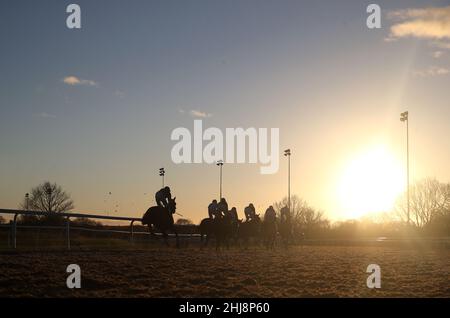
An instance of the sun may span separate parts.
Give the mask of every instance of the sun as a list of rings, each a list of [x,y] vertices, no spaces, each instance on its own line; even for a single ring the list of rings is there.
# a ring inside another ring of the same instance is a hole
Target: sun
[[[342,212],[342,218],[355,219],[369,213],[389,211],[393,208],[396,198],[403,192],[405,187],[404,168],[401,163],[387,147],[383,145],[378,145],[360,153],[353,157],[344,169],[338,185],[338,199],[340,203]]]

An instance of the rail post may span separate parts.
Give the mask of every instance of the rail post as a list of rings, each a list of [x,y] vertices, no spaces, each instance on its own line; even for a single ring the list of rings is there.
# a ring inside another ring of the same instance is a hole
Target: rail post
[[[13,226],[12,230],[13,238],[12,236],[13,244],[13,248],[16,249],[17,247],[17,219],[18,215],[17,212],[14,216],[13,221]]]
[[[67,248],[69,251],[71,247],[70,246],[70,216],[67,216],[66,219],[66,227],[67,243]]]
[[[130,241],[133,242],[134,236],[134,230],[133,223],[134,225],[134,220],[132,220],[130,224]]]
[[[130,222],[130,229],[127,231],[118,231],[121,233],[129,234],[132,241],[134,241],[134,221],[141,221],[141,218],[136,218],[116,216],[109,216],[89,214],[75,213],[61,213],[61,217],[63,217],[66,223],[64,228],[64,221],[61,225],[63,226],[52,227],[44,226],[32,226],[32,228],[54,228],[60,230],[62,229],[62,236],[64,240],[64,230],[66,231],[66,245],[68,250],[72,249],[71,248],[70,235],[70,220],[73,218],[87,218],[102,219],[115,220],[126,221]],[[24,210],[4,209],[0,209],[0,214],[4,214],[15,215],[10,221],[9,225],[8,246],[13,249],[17,249],[17,244],[18,216],[23,215],[45,216],[47,213],[43,211],[28,211]],[[116,230],[111,232],[117,232]]]
[[[13,222],[11,219],[9,222],[10,228],[9,226],[8,237],[8,248],[11,248],[12,244],[12,234]]]

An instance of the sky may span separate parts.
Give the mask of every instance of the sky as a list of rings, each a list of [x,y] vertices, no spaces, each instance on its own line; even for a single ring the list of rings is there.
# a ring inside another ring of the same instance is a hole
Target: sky
[[[450,1],[377,1],[382,10],[381,29],[366,28],[367,6],[375,1],[309,1],[273,0],[107,1],[16,1],[0,2],[0,208],[16,208],[33,186],[47,180],[60,184],[73,198],[76,212],[140,217],[154,201],[154,193],[161,187],[160,166],[166,169],[165,181],[177,198],[177,213],[196,222],[207,216],[207,204],[219,195],[219,169],[213,164],[174,164],[171,159],[171,132],[178,127],[193,129],[194,119],[202,119],[204,127],[232,128],[237,127],[280,128],[280,150],[291,148],[291,191],[333,220],[350,217],[339,194],[351,162],[380,146],[404,169],[405,159],[405,125],[399,121],[399,113],[409,110],[411,180],[434,177],[443,182],[450,182],[450,89]],[[259,212],[287,195],[287,160],[280,153],[280,168],[276,174],[260,175],[258,164],[226,164],[223,168],[223,192],[231,206],[236,206],[241,216],[246,205],[252,201]],[[65,6],[76,2],[81,8],[82,29],[67,29]],[[389,172],[374,168],[378,172],[389,182]],[[354,193],[346,193],[347,201]]]

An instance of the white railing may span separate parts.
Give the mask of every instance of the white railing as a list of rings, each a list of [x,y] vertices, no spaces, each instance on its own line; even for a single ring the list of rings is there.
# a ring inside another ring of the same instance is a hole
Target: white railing
[[[57,226],[20,226],[26,228],[53,229],[66,229],[66,237],[67,249],[70,250],[70,232],[71,228],[74,230],[82,230],[94,232],[104,232],[129,234],[132,243],[135,234],[133,224],[137,221],[141,222],[141,218],[126,217],[118,216],[111,216],[87,214],[75,213],[70,213],[64,212],[57,215],[66,219],[66,223],[65,227]],[[89,229],[76,226],[71,227],[70,220],[72,218],[102,219],[107,220],[125,221],[130,222],[130,230],[128,231],[109,230],[99,229]],[[0,214],[7,214],[14,215],[13,219],[7,227],[10,227],[12,240],[12,248],[17,249],[17,219],[19,215],[48,216],[48,212],[6,209],[0,209]],[[186,236],[190,237],[199,235],[193,234],[177,234],[180,236]],[[150,233],[139,232],[139,234],[145,234],[149,235]]]

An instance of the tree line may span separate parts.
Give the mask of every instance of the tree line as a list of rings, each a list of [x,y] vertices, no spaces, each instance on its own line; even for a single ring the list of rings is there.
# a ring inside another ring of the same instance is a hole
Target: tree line
[[[399,236],[407,230],[420,234],[442,236],[450,236],[450,183],[443,183],[433,178],[425,178],[410,186],[410,192],[409,225],[408,221],[407,191],[399,197],[392,211],[382,212],[375,216],[367,216],[357,220],[349,220],[332,223],[323,212],[308,205],[307,202],[296,196],[291,197],[291,206],[294,235],[308,238],[318,237],[343,238],[367,236]],[[288,200],[285,198],[274,205],[278,213],[282,207],[287,206]]]
[[[294,236],[301,238],[319,238],[328,237],[332,238],[379,235],[391,236],[398,234],[406,228],[413,229],[420,233],[432,235],[450,235],[450,183],[443,183],[433,178],[427,178],[417,182],[410,186],[410,223],[407,225],[408,217],[407,197],[406,192],[399,197],[393,210],[378,215],[374,218],[364,217],[359,220],[350,220],[338,222],[331,222],[326,216],[324,212],[311,206],[303,199],[295,195],[291,197],[291,217]],[[37,186],[32,188],[30,192],[19,205],[20,210],[41,211],[47,212],[45,216],[38,216],[24,215],[20,216],[19,222],[29,224],[43,224],[58,225],[63,223],[64,219],[60,217],[58,213],[74,210],[74,203],[69,194],[63,190],[61,186],[47,181]],[[288,199],[284,198],[273,204],[278,216],[281,208],[288,205]],[[97,226],[101,223],[86,219],[78,219],[73,221],[82,225]],[[176,224],[187,226],[193,223],[187,219],[179,219]],[[5,219],[0,216],[0,223],[4,223]]]

